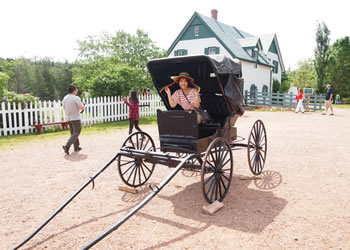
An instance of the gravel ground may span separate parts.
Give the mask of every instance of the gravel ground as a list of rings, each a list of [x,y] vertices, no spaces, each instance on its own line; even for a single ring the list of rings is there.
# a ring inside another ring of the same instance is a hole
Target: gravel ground
[[[214,215],[207,215],[202,212],[202,206],[207,204],[202,197],[200,186],[200,176],[196,173],[186,171],[180,173],[151,201],[125,224],[96,245],[94,249],[260,249],[350,249],[350,110],[338,109],[335,116],[323,116],[319,113],[267,112],[248,111],[237,122],[238,134],[247,138],[252,124],[257,119],[263,120],[267,129],[268,143],[267,160],[261,180],[240,180],[239,175],[250,176],[246,150],[233,151],[234,159],[234,174],[230,190],[224,201],[224,207]],[[116,154],[127,135],[127,130],[116,130],[115,132],[81,135],[82,152],[64,155],[61,146],[66,138],[55,139],[44,143],[32,142],[0,152],[0,250],[13,248],[32,232],[92,175]],[[130,210],[150,192],[149,187],[143,186],[136,195],[117,190],[122,183],[117,173],[116,162],[96,179],[94,191],[88,187],[22,249],[80,249],[101,234]],[[172,170],[165,166],[157,166],[149,183],[160,183]],[[144,126],[140,125],[158,143],[157,126]]]

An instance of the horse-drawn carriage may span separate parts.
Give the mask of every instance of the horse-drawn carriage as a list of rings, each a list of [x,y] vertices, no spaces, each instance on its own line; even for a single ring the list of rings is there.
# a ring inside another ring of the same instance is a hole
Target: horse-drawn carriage
[[[179,159],[192,154],[191,160],[187,162],[181,167],[201,172],[201,187],[205,200],[211,203],[216,200],[222,201],[227,193],[232,179],[233,163],[232,149],[239,147],[247,147],[248,163],[251,171],[255,176],[261,173],[265,163],[267,148],[265,126],[259,119],[255,122],[249,135],[247,144],[237,143],[237,130],[235,126],[236,120],[244,113],[242,92],[243,82],[240,61],[232,60],[224,56],[208,56],[202,55],[194,56],[180,57],[151,60],[147,65],[156,89],[158,90],[167,111],[158,110],[157,115],[160,143],[160,151],[167,153],[171,152],[178,153],[174,156],[167,154],[168,159],[164,159],[163,155],[153,154],[156,150],[153,139],[146,133],[140,132],[130,135],[125,141],[120,151],[120,155],[118,159],[118,168],[121,179],[129,186],[136,187],[143,185],[150,177],[154,169],[155,164],[161,164],[176,167]],[[200,88],[201,108],[210,114],[211,119],[203,124],[197,124],[196,112],[186,112],[179,105],[172,109],[163,90],[167,85],[174,91],[179,88],[178,84],[170,84],[173,80],[170,76],[175,76],[182,71],[186,71],[195,79],[196,83]],[[135,150],[140,151],[138,156],[134,154]],[[139,138],[144,138],[141,142]]]
[[[233,157],[232,150],[239,148],[247,148],[248,162],[251,172],[255,175],[259,175],[263,170],[266,158],[267,148],[267,141],[265,128],[263,122],[258,119],[253,125],[246,144],[239,139],[235,125],[237,119],[244,113],[242,92],[243,82],[240,61],[232,60],[224,56],[209,56],[201,55],[151,60],[147,65],[155,87],[159,93],[167,111],[158,110],[157,115],[160,144],[159,153],[151,136],[144,132],[137,132],[130,135],[126,138],[119,151],[114,157],[83,185],[35,231],[14,249],[21,247],[35,235],[52,219],[60,212],[84,189],[98,176],[116,160],[120,177],[127,186],[138,187],[144,185],[150,178],[156,165],[164,165],[175,168],[160,185],[150,185],[152,192],[124,217],[83,249],[87,249],[91,247],[115,230],[145,205],[182,169],[187,169],[193,171],[201,171],[201,190],[206,202],[222,201],[228,192],[232,180],[233,164]],[[167,86],[173,91],[180,87],[176,84],[172,84],[172,77],[183,71],[187,72],[193,77],[200,88],[201,108],[210,114],[211,119],[203,124],[197,124],[197,113],[184,111],[178,105],[174,109],[169,105],[167,97],[162,90]]]

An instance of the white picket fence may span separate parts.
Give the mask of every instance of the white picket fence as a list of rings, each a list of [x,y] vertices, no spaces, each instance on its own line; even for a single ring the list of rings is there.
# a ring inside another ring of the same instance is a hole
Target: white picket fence
[[[61,101],[40,101],[35,103],[29,103],[26,107],[22,107],[21,104],[16,105],[15,103],[2,103],[0,111],[0,136],[6,136],[16,134],[22,134],[35,132],[35,128],[31,125],[36,124],[59,122],[66,120],[63,110]],[[107,122],[110,122],[128,119],[128,106],[123,102],[122,97],[118,96],[112,97],[102,97],[85,99],[81,100],[85,103],[85,109],[82,115],[82,121],[83,125],[88,125]],[[156,115],[157,108],[164,110],[164,107],[163,103],[158,95],[151,95],[147,97],[139,96],[140,112],[140,116],[151,116]]]

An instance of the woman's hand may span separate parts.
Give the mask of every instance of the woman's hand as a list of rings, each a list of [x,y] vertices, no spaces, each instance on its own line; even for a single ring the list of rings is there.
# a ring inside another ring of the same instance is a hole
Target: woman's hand
[[[196,87],[198,88],[195,88],[196,94],[199,94],[200,90],[200,87]]]
[[[171,92],[168,86],[165,87],[165,92],[169,95],[171,95]]]

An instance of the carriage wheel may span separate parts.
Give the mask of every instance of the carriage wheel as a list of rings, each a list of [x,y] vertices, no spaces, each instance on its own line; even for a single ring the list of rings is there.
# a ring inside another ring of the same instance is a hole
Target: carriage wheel
[[[205,154],[204,159],[202,164],[201,175],[201,189],[205,200],[210,203],[214,202],[216,200],[222,201],[225,197],[229,189],[231,182],[232,178],[233,166],[233,160],[231,148],[228,142],[223,138],[216,138],[209,146]]]
[[[247,149],[248,153],[248,161],[251,172],[255,175],[259,175],[262,171],[263,170],[266,158],[267,148],[267,141],[266,132],[264,124],[261,120],[258,120],[254,123],[248,138],[248,145]]]
[[[124,183],[129,186],[133,187],[137,187],[142,185],[149,179],[153,172],[155,164],[147,163],[141,158],[132,158],[124,156],[118,156],[117,163],[119,175]],[[137,132],[128,136],[121,147],[126,147],[131,149],[140,150],[148,152],[155,152],[156,148],[151,136],[146,133],[142,132]]]

